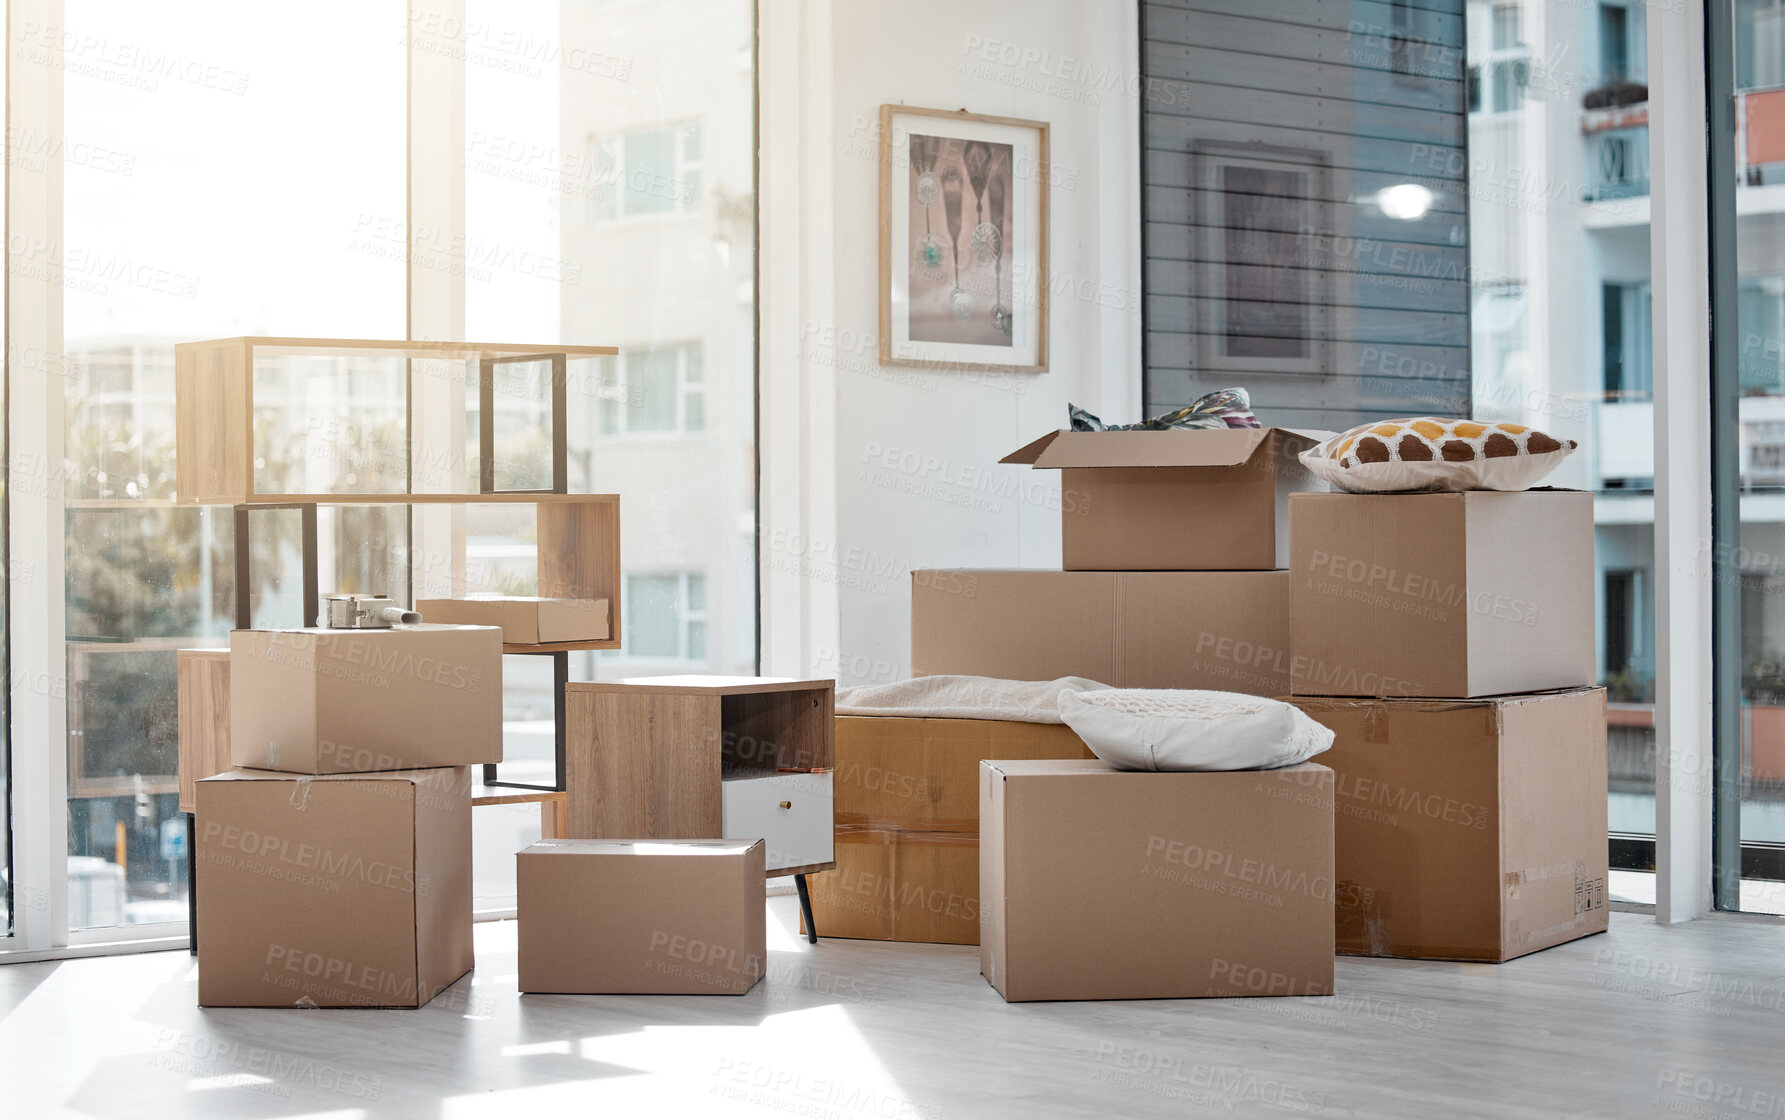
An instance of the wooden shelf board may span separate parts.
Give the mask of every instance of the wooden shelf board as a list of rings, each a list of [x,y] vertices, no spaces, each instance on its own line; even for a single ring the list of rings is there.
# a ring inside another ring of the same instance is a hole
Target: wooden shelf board
[[[237,497],[201,498],[179,504],[188,506],[281,505],[408,505],[441,504],[474,505],[583,503],[588,504],[618,503],[618,494],[497,493],[489,494],[470,493],[458,494],[413,493],[409,494],[326,494],[253,494]]]
[[[491,805],[563,802],[567,795],[561,791],[544,791],[512,790],[504,793],[474,793],[472,803],[474,807]],[[478,786],[477,789],[502,788]]]
[[[286,352],[297,357],[312,354],[328,357],[391,356],[430,359],[463,360],[467,358],[565,355],[572,357],[616,356],[619,351],[615,346],[462,342],[456,341],[337,339],[254,336],[239,336],[177,344],[176,350],[183,346],[206,347],[233,344],[250,346],[257,350]]]
[[[568,642],[546,643],[503,643],[503,654],[536,654],[621,649],[621,642],[617,639],[605,639]]]
[[[810,864],[786,868],[771,868],[766,871],[766,878],[770,878],[800,874],[809,874],[825,871],[834,870],[836,865],[834,861]]]
[[[636,691],[641,688],[659,689],[665,693],[721,696],[833,689],[836,682],[832,679],[812,680],[760,677],[730,677],[691,675],[630,678],[617,682],[572,682],[566,685],[567,691],[603,693]]]

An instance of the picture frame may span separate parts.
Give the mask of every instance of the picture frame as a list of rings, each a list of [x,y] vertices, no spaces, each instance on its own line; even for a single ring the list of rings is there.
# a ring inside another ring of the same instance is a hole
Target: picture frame
[[[1322,260],[1322,246],[1329,243],[1330,155],[1319,150],[1219,141],[1199,141],[1192,147],[1193,219],[1197,248],[1191,290],[1199,368],[1213,374],[1330,374],[1331,327],[1330,262]]]
[[[888,104],[880,112],[880,363],[946,370],[1040,373],[1048,369],[1049,125],[1042,121]]]

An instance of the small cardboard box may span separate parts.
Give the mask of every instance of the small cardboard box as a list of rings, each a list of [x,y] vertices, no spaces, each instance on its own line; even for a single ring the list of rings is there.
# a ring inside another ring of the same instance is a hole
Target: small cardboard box
[[[307,776],[240,770],[198,780],[195,856],[198,896],[199,1005],[211,1007],[420,1007],[473,968],[470,771],[455,768],[354,775]]]
[[[1584,492],[1541,490],[1418,494],[1296,494],[1290,499],[1292,692],[1298,695],[1461,698],[1581,686],[1595,683],[1594,560],[1593,495]]]
[[[1467,701],[1382,700],[1291,698],[1309,716],[1336,731],[1334,747],[1318,757],[1337,773],[1337,945],[1345,954],[1500,962],[1607,929],[1608,858],[1605,691],[1595,688]]]
[[[1326,489],[1301,464],[1296,456],[1333,433],[1276,429],[1051,432],[1000,461],[1062,471],[1062,563],[1066,570],[1265,570],[1282,568],[1286,554],[1285,499],[1292,491]]]
[[[1290,677],[1288,575],[1284,572],[1072,572],[1029,570],[921,570],[912,572],[912,675],[963,674],[1018,680],[1047,680],[1076,675],[1116,687],[1212,689],[1275,697],[1286,691]]]
[[[1309,995],[1333,993],[1333,773],[1311,762],[1269,771],[1151,773],[1117,770],[1100,761],[984,761],[981,768],[981,886],[985,907],[980,957],[982,973],[1007,1001]]]
[[[815,922],[824,937],[977,945],[980,933],[979,846],[979,764],[984,759],[1092,758],[1092,753],[1071,729],[1060,724],[948,718],[840,717],[836,720],[835,762],[836,869],[810,877],[810,893]]]
[[[619,840],[563,839],[540,841],[517,853],[518,981],[521,992],[591,994],[744,994],[764,975],[766,955],[765,842],[761,840]]]
[[[476,596],[467,598],[418,600],[416,608],[426,622],[496,626],[503,630],[503,642],[517,644],[544,644],[607,640],[610,636],[609,604],[607,599],[564,599],[500,596]]]
[[[313,774],[362,772],[495,763],[501,760],[502,653],[498,627],[423,624],[385,629],[235,630],[230,635],[230,753],[235,766]]]

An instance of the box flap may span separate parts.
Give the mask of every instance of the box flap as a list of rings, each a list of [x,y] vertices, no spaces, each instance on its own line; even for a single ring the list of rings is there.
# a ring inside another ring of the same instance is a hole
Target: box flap
[[[1043,452],[1057,437],[1067,433],[1063,430],[1048,433],[1001,459],[999,463],[1012,464],[1034,464]]]
[[[1035,451],[1030,463],[1039,469],[1099,467],[1209,467],[1234,466],[1247,462],[1267,439],[1273,429],[1206,429],[1149,431],[1057,432],[1050,439],[1030,444],[1005,461],[1025,461],[1015,458]]]
[[[313,774],[300,772],[240,768],[199,779],[204,782],[247,781],[324,782],[403,782],[418,786],[439,781],[442,774],[455,768],[441,768]]]

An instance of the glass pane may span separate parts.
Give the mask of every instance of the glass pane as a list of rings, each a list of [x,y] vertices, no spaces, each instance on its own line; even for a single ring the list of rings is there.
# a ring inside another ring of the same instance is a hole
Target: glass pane
[[[300,356],[257,357],[254,364],[254,432],[256,459],[254,482],[257,492],[269,494],[399,493],[408,488],[409,462],[407,431],[407,364],[403,359]]]
[[[1785,381],[1780,362],[1785,349],[1785,230],[1778,221],[1783,208],[1769,198],[1785,173],[1785,90],[1774,88],[1785,81],[1785,12],[1776,4],[1738,2],[1734,5],[1738,132],[1736,138],[1736,256],[1740,395],[1734,439],[1739,440],[1740,538],[1735,542],[1718,541],[1718,557],[1728,556],[1740,570],[1742,720],[1739,829],[1744,859],[1741,909],[1785,912],[1785,870],[1776,854],[1785,843]]]
[[[708,0],[693,21],[675,4],[466,1],[466,23],[483,29],[478,43],[561,43],[555,65],[487,50],[466,59],[466,242],[498,252],[490,267],[467,270],[467,330],[476,338],[618,346],[626,356],[587,381],[573,380],[567,429],[569,490],[623,493],[621,534],[628,568],[647,581],[662,573],[703,572],[708,576],[704,655],[692,668],[717,673],[755,672],[754,318],[755,227],[754,0]],[[649,672],[666,657],[683,658],[688,637],[669,600],[642,585],[643,601],[623,596],[626,643],[623,650],[572,657],[572,676],[610,679]],[[550,262],[563,279],[541,286],[529,272],[498,263],[508,259]]]
[[[166,508],[174,493],[173,345],[182,341],[243,335],[395,338],[405,331],[406,8],[389,0],[321,0],[299,21],[267,7],[205,0],[163,10],[121,0],[68,0],[62,43],[127,42],[143,57],[202,59],[224,63],[147,83],[70,58],[64,68],[65,150],[129,152],[128,171],[108,161],[64,161],[64,329],[68,355],[66,456],[73,500],[66,528],[70,925],[78,928],[184,920],[186,876],[177,810],[175,650],[215,642],[233,621],[235,589],[231,511]],[[388,458],[391,387],[383,370],[282,362],[263,370],[269,394],[256,418],[257,449],[292,485],[359,488],[399,467]],[[259,616],[297,617],[301,603],[295,514],[269,510],[253,518],[250,596]],[[372,568],[330,553],[340,579]],[[318,81],[317,58],[353,81]],[[273,403],[327,406],[278,416]]]
[[[1621,93],[1628,104],[1604,109],[1596,92],[1567,81],[1560,89],[1542,86],[1544,112],[1470,114],[1468,143],[1469,211],[1473,408],[1475,419],[1522,422],[1581,446],[1545,484],[1595,491],[1599,677],[1608,689],[1608,803],[1611,832],[1652,837],[1654,826],[1654,461],[1648,293],[1649,251],[1648,194],[1646,86]],[[1473,59],[1516,49],[1490,64],[1490,110],[1505,111],[1523,103],[1529,59],[1595,59],[1602,26],[1598,7],[1550,0],[1468,6],[1468,52]],[[1647,52],[1643,20],[1624,22],[1627,69],[1641,68]],[[1614,874],[1613,894],[1639,899],[1652,886]]]
[[[625,647],[634,656],[644,658],[679,657],[681,652],[678,632],[680,620],[678,577],[673,574],[627,577]]]
[[[550,361],[496,362],[492,368],[494,411],[494,488],[498,490],[549,489],[553,486],[552,449],[553,366]]]
[[[674,147],[675,135],[667,131],[650,131],[626,136],[623,140],[622,208],[628,216],[664,212],[675,208],[678,188]]]
[[[625,369],[627,396],[626,429],[630,432],[666,432],[676,430],[677,397],[679,389],[677,377],[677,352],[672,350],[634,352],[627,355]]]

